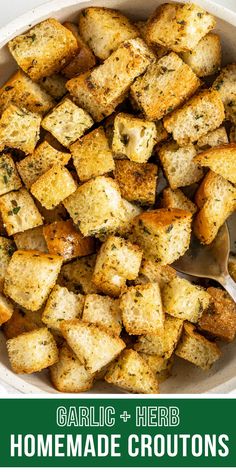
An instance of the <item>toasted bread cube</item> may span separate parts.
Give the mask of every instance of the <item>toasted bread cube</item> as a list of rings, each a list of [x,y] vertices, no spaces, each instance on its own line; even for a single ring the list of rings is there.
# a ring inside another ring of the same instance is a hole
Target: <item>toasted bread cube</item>
[[[198,322],[198,327],[205,332],[216,337],[228,342],[232,342],[234,340],[236,333],[236,305],[235,303],[225,290],[222,290],[218,288],[211,287],[206,290],[211,297],[211,302],[207,309],[203,313]]]
[[[10,362],[13,371],[19,374],[28,374],[40,371],[52,365],[58,361],[58,351],[56,343],[52,334],[48,330],[47,328],[41,328],[30,332],[22,334],[7,341],[7,348]]]
[[[84,236],[98,236],[114,231],[118,226],[123,213],[122,199],[120,193],[117,183],[113,179],[103,176],[99,176],[92,180],[86,182],[82,185],[69,197],[63,202],[67,210],[75,224],[79,223],[79,228]]]
[[[155,394],[159,393],[159,388],[157,378],[153,372],[150,368],[148,364],[138,353],[131,349],[125,349],[123,353],[119,357],[109,368],[105,376],[105,380],[109,383],[111,383],[118,387],[128,391],[136,393],[149,394]]]
[[[186,211],[177,209],[160,209],[143,213],[134,219],[132,238],[144,251],[144,256],[162,264],[163,265],[170,264],[176,260],[186,252],[189,247],[190,242],[192,213]]]
[[[125,343],[116,335],[110,331],[92,324],[77,320],[72,320],[70,321],[65,321],[61,323],[61,329],[64,336],[71,348],[85,367],[90,373],[93,373],[100,370],[118,356],[125,347]]]
[[[177,356],[178,356],[194,364],[204,370],[209,370],[213,363],[219,359],[221,352],[219,348],[216,343],[208,340],[203,336],[197,332],[195,326],[188,322],[184,322],[184,328],[182,338],[179,343],[175,352]]]
[[[120,237],[113,236],[109,236],[106,241],[102,245],[98,254],[94,271],[93,281],[99,290],[109,295],[119,296],[125,285],[126,280],[134,280],[138,275],[142,257],[142,251],[139,247]]]
[[[82,38],[79,33],[79,29],[77,25],[73,23],[69,22],[64,22],[64,26],[70,30],[76,39],[78,47],[78,51],[76,55],[62,71],[64,76],[69,79],[74,77],[90,69],[96,65],[96,59],[92,51],[86,43]]]
[[[69,91],[74,98],[77,104],[86,110],[91,114],[95,121],[100,121],[114,111],[117,105],[123,101],[124,94],[126,94],[134,79],[144,72],[149,65],[154,59],[154,55],[140,38],[126,41],[106,59],[104,63],[98,66],[91,71],[80,75],[67,82],[67,87]]]
[[[226,118],[228,120],[235,124],[236,124],[236,87],[235,83],[236,79],[236,64],[229,64],[221,70],[219,75],[216,79],[213,85],[213,88],[218,91],[219,94],[224,105]]]
[[[216,173],[220,175],[226,179],[236,185],[236,143],[232,143],[219,146],[217,146],[202,152],[195,157],[194,160],[197,164],[203,167],[207,167]]]
[[[30,112],[25,109],[16,107],[15,105],[10,105],[2,114],[0,121],[0,152],[6,147],[17,149],[24,152],[24,153],[29,154],[33,152],[37,143],[39,139],[39,135],[41,119],[40,115]]]
[[[153,261],[148,259],[143,259],[141,265],[138,280],[136,278],[137,284],[142,283],[147,283],[149,282],[158,284],[161,290],[169,281],[176,277],[176,272],[174,268],[168,265],[164,266],[159,263]]]
[[[157,377],[159,383],[161,383],[166,380],[171,376],[171,372],[173,365],[174,359],[173,355],[170,359],[164,359],[160,356],[154,355],[150,355],[143,353],[138,353],[149,366],[150,368]]]
[[[0,236],[0,292],[2,292],[4,284],[4,281],[6,273],[7,267],[13,254],[16,249],[13,241],[7,238]]]
[[[93,125],[93,121],[89,114],[81,108],[74,104],[69,98],[65,98],[62,102],[57,105],[43,120],[42,123],[43,128],[50,132],[63,146],[68,147],[72,144],[83,135],[85,131]]]
[[[73,351],[66,345],[63,345],[59,350],[59,361],[50,368],[50,376],[52,383],[56,389],[62,392],[69,393],[78,393],[87,391],[91,389],[93,384],[94,376],[87,371],[84,366],[75,355]]]
[[[0,326],[4,323],[6,322],[12,317],[14,308],[12,303],[6,297],[0,293]]]
[[[90,294],[85,297],[85,301],[84,308],[82,316],[82,320],[89,323],[93,323],[97,325],[105,328],[112,331],[114,333],[119,336],[121,332],[122,326],[121,311],[119,305],[119,300],[114,300],[108,296],[104,296],[95,294]]]
[[[9,154],[3,153],[5,154],[0,155],[0,195],[3,195],[13,190],[18,190],[22,185],[21,181],[18,174],[15,164],[10,154]]]
[[[44,77],[49,76],[59,71],[76,55],[78,48],[77,42],[72,33],[55,19],[53,18],[49,18],[36,25],[25,33],[15,37],[8,44],[10,51],[19,66],[32,80],[37,81]]]
[[[116,160],[115,167],[115,178],[119,186],[121,193],[122,197],[127,200],[141,205],[153,205],[155,202],[156,193],[157,175],[158,168],[155,164],[143,163],[139,163],[127,160]]]
[[[134,22],[134,24],[139,31],[140,36],[154,52],[158,59],[159,58],[163,56],[169,52],[168,49],[161,45],[156,43],[157,44],[152,43],[147,36],[148,22],[148,20],[139,20]]]
[[[122,317],[123,323],[128,334],[135,335],[150,334],[157,333],[164,327],[164,317],[162,305],[160,289],[157,283],[148,283],[146,284],[138,285],[134,287],[129,287],[120,299],[120,306],[122,313]]]
[[[204,77],[212,75],[217,73],[221,66],[221,54],[222,56],[220,38],[217,34],[209,33],[201,39],[196,45],[193,50],[182,53],[182,58],[191,68],[198,77]]]
[[[74,193],[77,187],[75,182],[70,173],[66,168],[59,164],[56,164],[36,180],[31,187],[31,192],[36,199],[47,209],[53,209],[66,198],[70,195]]]
[[[232,184],[219,175],[215,173],[211,170],[205,177],[200,186],[195,196],[195,200],[200,210],[196,216],[194,222],[194,233],[203,244],[209,244],[213,241],[217,234],[219,229],[230,215],[236,208],[236,189]]]
[[[133,204],[122,198],[122,202],[123,210],[119,226],[116,231],[117,234],[124,237],[128,235],[131,231],[132,227],[133,219],[142,212],[142,209],[136,205]]]
[[[20,233],[18,233],[14,235],[14,239],[16,246],[18,250],[34,250],[39,251],[43,253],[48,253],[48,250],[46,242],[44,237],[43,230],[43,226],[38,226],[38,227],[30,229]]]
[[[2,328],[6,339],[14,338],[19,335],[45,326],[41,318],[42,314],[42,310],[35,311],[31,311],[16,307],[14,307],[13,313],[10,319],[4,324]]]
[[[174,52],[170,52],[169,54],[161,58],[147,69],[146,73],[137,79],[131,87],[131,95],[138,108],[144,113],[147,119],[152,120],[158,120],[182,104],[195,92],[200,85],[200,81],[189,66]]]
[[[109,147],[108,142],[103,127],[99,127],[86,135],[81,139],[75,142],[70,148],[72,155],[75,168],[81,181],[85,181],[90,179],[113,171],[115,167],[112,152]]]
[[[183,4],[185,3],[166,3],[159,6],[149,19],[147,29],[147,38],[152,43],[164,46],[176,52],[191,51],[195,48],[201,39],[216,26],[216,22],[213,16],[198,6],[191,3]]]
[[[204,90],[192,98],[181,108],[172,112],[171,114],[164,118],[164,125],[168,132],[173,134],[173,138],[177,141],[179,145],[185,145],[198,140],[208,132],[213,130],[220,126],[225,117],[223,104],[219,93],[215,90]]]
[[[17,303],[29,310],[36,311],[43,305],[56,282],[57,277],[60,271],[63,260],[60,256],[48,255],[35,251],[17,250],[13,255],[7,269],[4,286],[4,292]]]
[[[100,7],[89,7],[81,11],[78,19],[79,31],[82,37],[99,59],[104,60],[108,58],[123,42],[139,36],[139,32],[127,17],[117,10]]]
[[[162,199],[162,206],[165,208],[176,208],[188,211],[193,214],[197,212],[197,207],[190,199],[186,197],[184,193],[179,189],[172,190],[171,188],[165,188],[163,192]]]
[[[129,114],[124,113],[120,113],[115,117],[114,124],[114,128],[112,146],[112,151],[118,155],[129,157],[128,158],[132,161],[139,163],[146,163],[151,156],[157,137],[157,129],[155,123],[141,119]]]
[[[52,166],[57,164],[66,165],[71,157],[69,153],[61,152],[53,148],[47,141],[43,141],[35,150],[33,154],[29,155],[17,163],[17,169],[26,187],[29,189],[35,181],[51,168]]]
[[[68,261],[74,258],[88,255],[93,253],[95,249],[95,245],[93,239],[89,237],[84,237],[74,226],[71,220],[65,221],[56,221],[44,227],[43,232],[46,242],[47,247],[50,254],[54,254],[62,256],[65,261]]]
[[[10,236],[16,233],[26,231],[24,230],[30,229],[43,224],[42,218],[35,204],[33,199],[26,189],[23,188],[17,191],[10,192],[0,197],[0,209],[2,216],[2,218],[8,234]]]
[[[210,302],[210,296],[206,290],[199,286],[191,284],[188,280],[177,277],[171,281],[164,287],[162,292],[163,306],[164,311],[169,314],[173,316],[181,319],[190,321],[196,323],[203,312],[209,306]]]
[[[59,285],[55,285],[47,300],[45,308],[42,315],[42,320],[47,326],[49,328],[56,330],[57,332],[61,332],[60,326],[61,322],[65,320],[69,320],[81,317],[83,311],[84,301],[84,296],[80,294],[76,294],[69,291],[66,287],[62,287]]]
[[[182,187],[187,186],[199,181],[203,176],[203,172],[200,165],[196,162],[195,162],[194,158],[196,155],[196,150],[193,144],[191,144],[181,147],[175,142],[171,141],[161,146],[162,147],[158,150],[158,154],[170,186],[172,190]]]
[[[23,71],[19,70],[11,76],[8,80],[0,89],[0,115],[11,103],[19,107],[23,106],[28,110],[33,113],[37,113],[44,114],[48,112],[54,105],[54,101],[52,97],[38,84],[34,83]]]
[[[92,294],[97,293],[97,287],[93,284],[92,279],[96,261],[96,255],[90,255],[92,256],[83,257],[71,263],[63,265],[62,269],[60,274],[58,284],[65,286],[71,291],[75,293]]]
[[[48,94],[56,100],[60,100],[67,93],[66,84],[66,78],[61,75],[57,74],[54,74],[54,75],[40,79],[39,83],[45,90]]]
[[[221,126],[215,130],[212,131],[203,136],[197,142],[197,148],[200,150],[204,150],[215,146],[219,146],[224,144],[228,144],[229,142],[226,130],[224,126]]]

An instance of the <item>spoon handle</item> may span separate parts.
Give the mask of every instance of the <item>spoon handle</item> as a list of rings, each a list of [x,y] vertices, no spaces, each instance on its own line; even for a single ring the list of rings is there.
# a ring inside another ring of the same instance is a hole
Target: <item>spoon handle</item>
[[[236,303],[236,282],[232,279],[230,275],[227,274],[226,276],[221,278],[219,281],[221,284],[233,299]]]

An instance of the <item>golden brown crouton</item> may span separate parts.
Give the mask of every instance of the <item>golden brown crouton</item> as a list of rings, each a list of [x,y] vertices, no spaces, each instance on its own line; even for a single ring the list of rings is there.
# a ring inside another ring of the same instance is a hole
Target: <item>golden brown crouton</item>
[[[166,266],[160,264],[149,259],[143,259],[140,267],[139,276],[136,280],[137,284],[150,282],[153,283],[158,283],[161,290],[169,281],[176,277],[176,272],[174,268],[170,266],[166,265]]]
[[[233,123],[236,124],[236,87],[235,83],[236,79],[236,64],[229,64],[221,70],[220,74],[216,79],[213,85],[213,88],[218,91],[225,108],[225,112],[226,118]]]
[[[197,209],[197,207],[190,199],[186,197],[184,193],[179,189],[172,190],[171,188],[165,188],[162,195],[162,206],[165,208],[176,208],[188,211],[192,213],[192,214],[196,213]]]
[[[119,336],[121,332],[122,326],[121,311],[119,305],[119,300],[112,299],[108,296],[104,296],[95,294],[88,294],[85,298],[84,308],[82,316],[82,320],[89,323],[93,323],[97,325],[105,328],[112,331],[114,333]]]
[[[20,308],[15,307],[12,315],[10,319],[5,323],[2,328],[6,339],[16,338],[15,337],[26,332],[32,331],[45,326],[41,318],[42,314],[42,310],[35,311],[31,311]]]
[[[50,95],[57,101],[61,99],[67,92],[66,86],[66,79],[62,76],[58,74],[54,74],[54,75],[47,77],[42,78],[39,82],[39,83],[48,93]]]
[[[76,55],[62,71],[63,75],[69,79],[74,77],[86,71],[95,66],[96,62],[96,59],[92,51],[86,43],[79,34],[79,30],[77,25],[73,23],[69,22],[64,22],[64,26],[70,30],[75,37],[78,47],[78,51]]]
[[[221,64],[221,45],[220,38],[217,34],[209,33],[203,37],[194,48],[193,50],[182,53],[182,58],[191,68],[198,77],[203,77],[212,75],[217,73],[220,68]]]
[[[123,207],[120,221],[119,226],[116,231],[117,234],[124,237],[127,237],[131,231],[132,227],[133,219],[142,212],[142,209],[138,206],[131,203],[124,199],[122,199],[122,207]]]
[[[21,181],[18,174],[15,164],[10,154],[4,153],[0,155],[0,195],[3,195],[13,190],[18,190],[22,185]]]
[[[225,127],[223,125],[221,126],[215,130],[211,131],[205,135],[197,141],[196,145],[199,150],[203,150],[208,149],[215,146],[219,146],[224,144],[228,144],[229,141]]]
[[[17,149],[24,152],[24,153],[29,154],[33,152],[39,139],[39,135],[41,119],[40,115],[30,112],[25,109],[16,107],[15,105],[10,105],[2,114],[0,121],[0,152],[6,147]]]
[[[71,263],[63,265],[59,278],[60,285],[67,286],[68,290],[72,291],[76,293],[91,294],[97,293],[97,289],[92,280],[94,270],[96,261],[96,255],[90,255],[92,256],[83,257]]]
[[[14,308],[13,305],[10,300],[8,300],[5,296],[0,293],[0,326],[9,320],[12,316]]]
[[[153,205],[155,202],[156,193],[157,175],[158,167],[154,164],[133,162],[128,160],[116,160],[115,167],[115,178],[119,186],[121,193],[122,197],[129,201],[142,205]]]
[[[161,45],[156,43],[157,44],[152,43],[149,39],[147,35],[148,24],[148,20],[139,20],[134,22],[134,24],[139,31],[140,36],[147,44],[153,51],[157,57],[158,58],[162,57],[163,56],[169,52],[168,49]]]
[[[219,146],[217,146],[202,152],[195,157],[194,160],[198,165],[209,168],[216,173],[233,183],[236,184],[236,143],[232,143]]]
[[[40,226],[18,233],[14,235],[14,239],[16,246],[18,250],[34,250],[39,251],[43,253],[48,253],[48,249],[46,243],[43,233],[43,226]]]
[[[7,238],[0,236],[0,291],[2,292],[3,289],[5,276],[7,267],[13,254],[16,249],[13,241]]]
[[[166,380],[171,374],[171,372],[174,360],[174,356],[173,356],[169,359],[163,359],[163,357],[156,355],[151,355],[139,352],[139,354],[145,361],[149,366],[150,368],[157,377],[159,383],[161,383]]]

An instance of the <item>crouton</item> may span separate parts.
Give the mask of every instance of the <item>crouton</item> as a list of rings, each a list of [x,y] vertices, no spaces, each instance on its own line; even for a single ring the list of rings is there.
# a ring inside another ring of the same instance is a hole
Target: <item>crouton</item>
[[[21,181],[18,174],[15,164],[10,154],[6,153],[0,155],[0,195],[3,195],[13,190],[18,190],[22,185]]]
[[[107,8],[99,7],[89,7],[81,11],[78,19],[79,31],[82,37],[99,59],[104,60],[108,58],[123,42],[136,37],[139,36],[139,32],[126,16],[125,16],[119,11]]]
[[[122,197],[127,200],[141,205],[153,205],[155,202],[156,193],[157,175],[158,168],[155,164],[143,163],[137,163],[132,161],[126,160],[116,160],[115,167],[115,178],[119,186]]]
[[[93,384],[94,376],[87,371],[83,365],[75,355],[73,351],[66,345],[63,345],[59,350],[59,359],[57,363],[50,367],[50,378],[53,384],[56,389],[62,392],[69,393],[78,393],[87,391],[91,389]]]
[[[33,152],[39,139],[39,135],[41,119],[40,115],[30,112],[25,109],[16,107],[15,105],[10,105],[2,114],[0,121],[0,152],[6,147],[17,149],[24,152],[24,153],[29,154]]]
[[[198,6],[193,4],[175,3],[174,4],[166,3],[159,6],[149,19],[146,33],[148,40],[152,43],[164,46],[176,52],[192,51],[204,36],[215,27],[216,22],[213,16]]]
[[[9,320],[12,316],[14,308],[12,303],[6,297],[0,293],[0,326]]]
[[[156,43],[157,44],[155,44],[150,41],[149,40],[147,36],[148,22],[147,20],[139,20],[134,23],[134,24],[139,31],[140,36],[154,52],[158,59],[159,58],[163,56],[169,52],[168,49],[161,45]]]
[[[77,320],[72,320],[70,321],[65,321],[61,323],[61,329],[64,336],[71,348],[85,367],[91,374],[101,369],[118,356],[125,347],[125,343],[116,335],[110,331],[92,324]]]
[[[0,197],[0,209],[2,216],[3,221],[9,236],[13,235],[13,234],[27,230],[43,224],[42,218],[35,204],[33,199],[26,189],[23,188],[17,191],[10,192]]]
[[[177,141],[179,145],[185,145],[198,140],[208,132],[213,130],[220,126],[225,116],[224,111],[224,107],[219,94],[216,90],[204,90],[192,98],[181,108],[171,113],[171,114],[164,118],[164,125],[168,132],[173,134],[173,138]]]
[[[123,101],[124,94],[126,94],[134,79],[144,72],[148,66],[154,59],[153,53],[148,48],[142,40],[138,38],[129,40],[125,42],[105,60],[105,62],[92,70],[72,79],[67,82],[67,87],[69,91],[74,98],[77,104],[86,110],[93,117],[95,121],[100,121],[114,111],[117,105]]]
[[[33,153],[33,154],[27,156],[16,164],[19,173],[26,187],[27,187],[29,190],[33,183],[53,166],[57,164],[66,165],[71,157],[69,153],[61,152],[53,148],[46,140],[39,144]]]
[[[71,220],[65,221],[56,221],[44,227],[43,231],[49,253],[59,255],[63,257],[64,261],[68,261],[77,257],[85,256],[91,254],[95,251],[95,243],[93,239],[89,237],[83,237],[80,231],[76,230]]]
[[[165,208],[176,208],[188,211],[193,214],[197,212],[197,207],[190,199],[186,197],[184,193],[179,189],[172,190],[170,187],[164,189],[162,196],[162,206]]]
[[[124,326],[127,332],[132,335],[137,335],[158,333],[164,326],[164,316],[162,306],[161,296],[159,287],[157,283],[148,283],[146,284],[138,285],[134,287],[129,287],[120,299],[120,306],[122,313],[122,318]]]
[[[84,301],[84,296],[80,294],[76,294],[69,291],[66,287],[62,287],[59,285],[55,285],[46,303],[42,316],[42,320],[47,326],[49,328],[56,330],[57,332],[61,332],[60,326],[61,322],[65,320],[69,320],[81,317],[83,311]]]
[[[84,257],[70,263],[63,265],[58,281],[59,285],[65,286],[71,291],[75,293],[92,294],[97,293],[97,289],[92,280],[92,276],[94,271],[96,260],[96,254],[90,256]]]
[[[7,348],[10,362],[13,371],[18,374],[28,374],[40,371],[52,365],[58,361],[58,351],[57,346],[52,334],[48,330],[47,328],[41,328],[30,332],[24,333],[7,341]]]
[[[122,326],[121,311],[119,305],[119,300],[114,300],[108,296],[104,296],[95,294],[90,294],[85,297],[85,301],[84,308],[82,316],[82,320],[89,323],[93,323],[99,326],[103,327],[119,336],[121,332]]]
[[[41,318],[42,314],[42,310],[32,311],[26,310],[18,307],[14,307],[13,313],[11,317],[2,327],[6,339],[10,339],[15,337],[26,332],[32,331],[45,326]]]
[[[70,195],[74,193],[77,187],[75,182],[70,173],[66,168],[59,164],[56,164],[36,180],[31,187],[31,191],[32,195],[40,201],[41,205],[48,209],[53,209],[66,198]]]
[[[221,66],[221,54],[222,56],[220,38],[217,34],[209,33],[201,39],[196,45],[193,50],[182,53],[182,58],[191,68],[198,77],[204,77],[212,75],[217,73]]]
[[[172,190],[182,187],[187,186],[199,181],[203,176],[203,172],[199,164],[195,162],[194,157],[196,154],[196,150],[193,144],[180,147],[176,142],[172,141],[161,146],[157,153],[159,157],[170,186]]]
[[[204,150],[215,146],[219,146],[224,144],[228,144],[229,141],[228,138],[226,130],[224,126],[220,126],[219,128],[208,133],[198,140],[196,144],[198,149],[200,150]]]
[[[119,357],[109,368],[105,376],[105,380],[109,383],[111,383],[118,387],[131,392],[145,394],[155,394],[159,393],[159,388],[157,379],[155,375],[146,362],[138,353],[131,349],[125,349],[123,353]]]
[[[43,226],[40,226],[36,227],[14,235],[14,241],[18,250],[34,250],[39,251],[43,253],[48,253],[48,250],[46,242],[44,237],[43,230]]]
[[[17,303],[29,310],[38,310],[43,305],[56,282],[57,277],[60,271],[63,260],[60,256],[49,255],[41,253],[37,251],[33,251],[17,250],[13,255],[7,269],[4,285],[4,292]]]
[[[150,368],[157,377],[159,383],[161,383],[166,380],[169,376],[170,377],[173,364],[174,360],[173,356],[169,359],[164,359],[160,356],[154,355],[150,355],[143,353],[138,353],[149,366]]]
[[[13,254],[16,249],[13,241],[7,238],[0,236],[0,291],[1,293],[3,289],[5,276],[7,267]]]
[[[188,322],[185,322],[184,325],[183,336],[179,343],[175,352],[176,355],[194,364],[204,370],[208,370],[214,362],[218,360],[221,354],[220,350],[216,343],[208,340],[203,336],[197,332],[195,326]]]
[[[203,167],[207,167],[216,173],[220,175],[234,184],[236,184],[236,143],[232,143],[219,146],[217,146],[202,152],[194,158],[195,163]]]
[[[36,201],[37,209],[38,207],[39,211],[43,218],[45,224],[50,224],[54,222],[55,221],[63,221],[69,218],[69,216],[63,204],[59,204],[58,206],[51,210],[48,210],[41,205],[40,202]]]
[[[209,306],[210,302],[210,296],[206,290],[199,286],[191,284],[188,280],[178,277],[176,277],[171,281],[163,288],[162,292],[163,308],[165,312],[173,316],[181,319],[190,321],[196,323],[203,312]]]
[[[72,60],[62,71],[64,76],[69,79],[74,77],[90,69],[96,65],[96,59],[92,51],[86,43],[79,34],[79,30],[77,25],[73,23],[69,22],[64,22],[64,26],[69,29],[76,38],[78,47],[78,51],[76,55]]]
[[[126,156],[132,161],[139,163],[143,163],[147,162],[151,155],[156,142],[157,130],[155,123],[141,119],[129,114],[124,113],[120,113],[115,117],[114,124],[114,129],[112,147],[113,152],[119,155]]]
[[[81,181],[85,181],[98,176],[106,174],[114,170],[115,166],[112,153],[109,147],[108,142],[103,127],[99,127],[86,135],[81,139],[75,142],[70,148],[72,155],[75,168]]]
[[[93,125],[93,121],[87,112],[80,108],[72,102],[69,98],[65,98],[62,102],[57,105],[42,121],[42,127],[51,133],[63,146],[68,147],[72,144],[83,135],[85,131]]]
[[[57,101],[58,101],[67,94],[66,83],[66,78],[61,75],[57,74],[55,74],[49,77],[44,77],[40,79],[39,83],[44,90],[52,97]]]
[[[123,209],[121,195],[117,184],[113,179],[102,176],[98,176],[93,180],[83,183],[71,196],[64,200],[64,205],[73,220],[75,224],[79,224],[79,228],[84,236],[100,236],[109,233],[109,231],[115,231],[119,224]]]
[[[170,264],[176,260],[186,252],[189,247],[190,242],[192,213],[186,211],[177,209],[160,209],[143,213],[135,218],[132,233],[132,239],[140,245],[144,251],[144,256],[162,264],[163,265]]]
[[[136,205],[133,204],[124,199],[122,199],[122,204],[123,210],[119,226],[116,231],[117,234],[124,237],[128,235],[131,231],[132,227],[133,219],[142,212],[142,209]]]
[[[139,273],[139,277],[135,280],[135,284],[143,283],[147,283],[149,282],[158,284],[161,290],[169,281],[176,277],[176,272],[174,268],[168,265],[164,266],[151,260],[147,259],[143,259],[141,265]]]
[[[106,241],[102,245],[98,254],[94,271],[93,280],[94,283],[98,289],[108,295],[119,296],[122,290],[125,286],[126,280],[134,280],[138,275],[142,257],[142,250],[136,245],[132,244],[120,237],[113,236],[109,236]]]
[[[236,124],[236,87],[235,83],[236,79],[236,64],[230,64],[223,68],[213,84],[213,88],[218,91],[219,94],[224,105],[226,118],[233,123]]]
[[[194,232],[198,239],[204,244],[209,244],[213,241],[217,234],[219,229],[230,215],[236,208],[236,189],[232,184],[219,175],[214,173],[214,172],[210,170],[202,182],[195,196],[195,200],[200,210],[196,216],[194,222]]]
[[[11,76],[8,80],[0,89],[0,114],[2,114],[4,110],[6,110],[9,105],[13,104],[19,107],[23,106],[29,111],[33,113],[46,114],[54,105],[54,101],[52,97],[38,84],[34,83],[23,71],[19,70]]]
[[[176,53],[172,52],[163,57],[149,67],[144,75],[136,79],[134,83],[131,87],[131,96],[137,106],[145,115],[148,120],[159,120],[164,116],[182,104],[195,92],[200,85],[200,81],[188,65],[184,63]]]
[[[49,18],[36,25],[25,33],[18,36],[9,41],[8,45],[11,53],[19,66],[32,80],[37,81],[44,77],[53,75],[55,73],[60,71],[76,54],[78,50],[77,42],[72,33],[55,19],[53,18]]]

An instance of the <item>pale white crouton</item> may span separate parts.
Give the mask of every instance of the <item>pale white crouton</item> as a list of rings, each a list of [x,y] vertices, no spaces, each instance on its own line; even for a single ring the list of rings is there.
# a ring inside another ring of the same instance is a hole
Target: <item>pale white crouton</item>
[[[18,174],[15,164],[10,154],[5,153],[1,155],[0,156],[0,195],[3,195],[13,190],[18,190],[22,185],[21,181]]]
[[[229,64],[221,70],[219,75],[216,79],[213,85],[213,88],[218,91],[225,108],[225,112],[226,118],[233,123],[236,124],[236,64]]]
[[[165,188],[162,195],[162,206],[165,208],[177,208],[191,212],[192,214],[196,213],[197,209],[197,207],[190,199],[186,197],[184,193],[179,189],[172,190],[171,188]]]
[[[14,239],[16,246],[18,250],[34,250],[39,251],[43,253],[48,253],[48,249],[46,243],[43,233],[43,226],[38,226],[38,227],[30,229],[20,233],[18,233],[14,235]]]
[[[69,320],[81,317],[83,311],[84,301],[84,296],[80,294],[76,294],[72,292],[68,291],[67,287],[62,287],[59,285],[55,285],[47,300],[45,308],[42,315],[42,320],[48,327],[57,331],[57,332],[61,332],[60,325],[62,321]]]
[[[207,167],[216,173],[220,175],[226,179],[236,185],[236,143],[232,143],[219,146],[217,146],[202,152],[195,157],[194,160],[197,164],[203,167]]]
[[[186,52],[182,53],[182,58],[191,68],[198,77],[203,77],[212,75],[217,73],[221,66],[221,54],[222,56],[220,38],[217,34],[209,33],[201,39],[198,43],[193,50]]]
[[[92,294],[97,293],[97,289],[92,280],[94,270],[96,261],[96,255],[90,255],[92,256],[82,257],[75,261],[71,263],[63,265],[59,278],[59,284],[65,286],[71,291],[77,293]]]
[[[139,163],[127,160],[116,160],[115,165],[115,170],[114,175],[120,189],[121,195],[126,200],[142,205],[154,205],[156,196],[157,174],[158,170],[157,165],[148,163]]]
[[[0,151],[4,150],[5,147],[13,148],[22,151],[27,154],[29,154],[33,152],[39,139],[39,136],[41,119],[40,115],[37,114],[11,104],[2,114],[0,121]]]
[[[89,323],[93,323],[97,325],[105,328],[111,331],[119,336],[121,332],[122,326],[121,311],[119,305],[119,300],[114,300],[108,296],[104,296],[95,294],[90,294],[85,297],[84,309],[82,316],[82,320]]]
[[[10,300],[8,300],[5,296],[0,293],[0,326],[6,322],[12,317],[14,309],[13,305]]]

